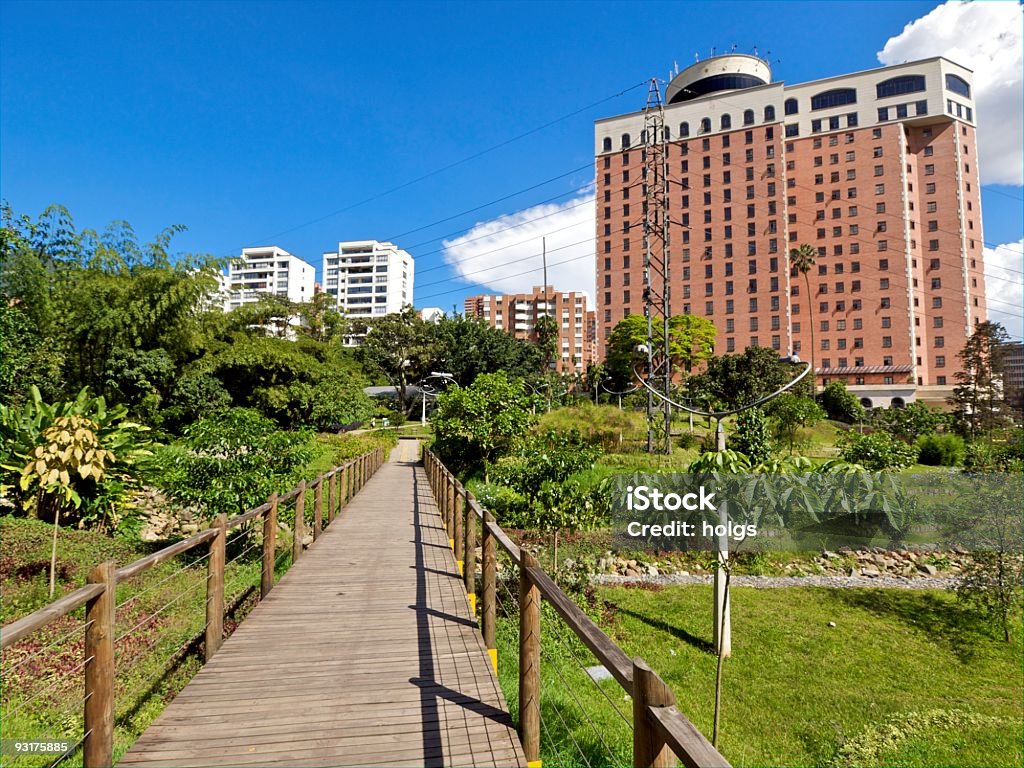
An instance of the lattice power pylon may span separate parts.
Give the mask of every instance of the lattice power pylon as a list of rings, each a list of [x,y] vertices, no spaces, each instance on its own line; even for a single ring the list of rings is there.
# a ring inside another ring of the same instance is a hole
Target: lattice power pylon
[[[663,102],[658,81],[652,77],[644,113],[644,129],[641,136],[642,152],[644,279],[644,309],[647,322],[647,365],[649,378],[662,384],[666,398],[671,396],[670,316],[669,199],[668,159]],[[663,419],[664,437],[664,451],[671,455],[671,405],[666,401],[662,401],[662,413],[656,413],[653,393],[648,390],[648,453],[655,453],[655,438],[658,422]],[[657,323],[661,324],[661,360],[658,369],[654,368]]]

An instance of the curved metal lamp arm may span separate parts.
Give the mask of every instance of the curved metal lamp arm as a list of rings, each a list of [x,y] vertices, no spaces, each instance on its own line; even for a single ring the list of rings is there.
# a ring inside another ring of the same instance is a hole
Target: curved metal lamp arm
[[[614,391],[607,389],[603,382],[599,382],[599,387],[607,393],[611,395],[617,396],[621,396],[630,394],[637,391],[642,387],[638,384],[629,389],[620,392]]]
[[[706,417],[722,418],[726,416],[735,414],[754,407],[768,401],[791,388],[805,377],[811,370],[812,365],[808,361],[804,370],[795,378],[774,392],[739,408],[726,411],[714,412],[707,412],[694,409],[676,402],[654,389],[634,368],[633,372],[640,385],[644,387],[660,399],[667,402],[671,405],[687,412]]]

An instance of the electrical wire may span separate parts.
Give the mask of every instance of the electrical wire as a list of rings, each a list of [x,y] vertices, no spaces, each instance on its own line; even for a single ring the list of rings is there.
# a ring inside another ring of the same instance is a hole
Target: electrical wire
[[[261,239],[263,243],[323,221],[412,186],[440,174],[497,150],[603,104],[618,98],[646,84],[644,80],[597,101],[575,110],[555,119],[446,165],[326,214]]]

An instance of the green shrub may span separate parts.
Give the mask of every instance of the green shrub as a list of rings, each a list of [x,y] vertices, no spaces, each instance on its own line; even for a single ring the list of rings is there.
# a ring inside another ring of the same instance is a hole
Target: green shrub
[[[157,485],[183,505],[201,507],[208,516],[223,513],[233,515],[263,503],[273,491],[283,492],[291,488],[298,480],[303,467],[314,457],[312,434],[279,430],[272,421],[254,409],[232,408],[218,415],[198,421],[186,428],[184,444],[169,446],[156,452]]]
[[[491,512],[495,517],[498,523],[504,527],[517,528],[523,528],[530,527],[530,514],[531,504],[525,497],[507,486],[493,483],[486,483],[479,485],[474,495],[483,508]]]
[[[747,456],[754,465],[760,464],[768,460],[771,456],[773,449],[770,427],[763,411],[759,408],[752,408],[742,412],[737,416],[734,433],[729,438],[730,447]]]
[[[928,434],[919,438],[916,444],[918,451],[918,463],[925,465],[953,467],[958,466],[964,459],[965,444],[962,438],[953,434]]]
[[[909,445],[885,432],[880,431],[862,435],[852,430],[841,435],[837,443],[841,458],[846,462],[860,465],[872,472],[903,469],[914,464],[917,458],[917,448]]]
[[[865,410],[855,395],[847,390],[846,385],[841,381],[833,381],[824,388],[817,398],[819,403],[824,409],[829,419],[841,421],[848,423],[857,423],[863,421],[865,417]]]

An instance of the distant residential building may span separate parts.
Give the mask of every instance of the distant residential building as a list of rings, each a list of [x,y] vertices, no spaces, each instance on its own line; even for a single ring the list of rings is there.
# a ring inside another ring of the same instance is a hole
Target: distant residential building
[[[467,316],[480,318],[496,329],[504,330],[525,341],[536,341],[535,322],[546,313],[557,321],[559,331],[554,368],[563,373],[583,373],[588,365],[597,361],[596,314],[588,305],[587,296],[581,292],[560,292],[551,287],[535,286],[530,294],[478,295],[465,299],[465,312]]]
[[[1004,345],[1002,362],[1003,368],[1003,378],[1004,390],[1009,397],[1016,402],[1021,402],[1024,397],[1024,342],[1010,342]]]
[[[231,263],[222,281],[222,290],[225,310],[231,310],[248,303],[255,303],[263,296],[270,295],[282,297],[296,303],[309,302],[314,295],[315,267],[278,246],[244,248],[240,257]]]
[[[431,323],[438,323],[445,315],[445,311],[438,307],[428,307],[420,310],[419,314],[422,320]]]
[[[414,259],[409,253],[392,243],[373,240],[339,242],[337,251],[323,253],[323,290],[335,298],[337,308],[351,319],[364,320],[399,312],[406,306],[413,303],[414,273]],[[359,343],[357,336],[345,340],[351,346]]]

